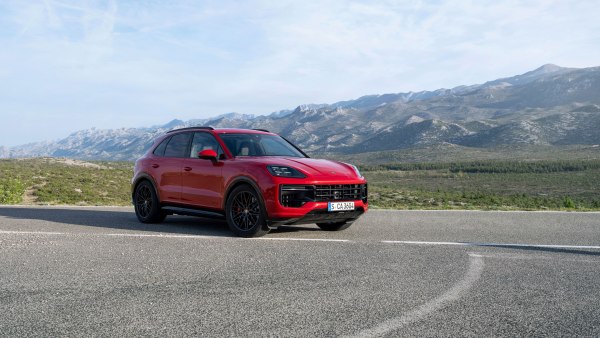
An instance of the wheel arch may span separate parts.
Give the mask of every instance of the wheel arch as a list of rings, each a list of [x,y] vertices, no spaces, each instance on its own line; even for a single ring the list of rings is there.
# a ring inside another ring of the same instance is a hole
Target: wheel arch
[[[144,181],[149,181],[150,183],[153,187],[158,199],[159,203],[161,201],[159,188],[157,190],[157,185],[153,177],[150,175],[146,173],[141,173],[136,178],[132,184],[131,195],[132,201],[133,203],[135,192],[139,184]]]
[[[251,177],[241,176],[234,179],[228,186],[225,191],[225,192],[222,204],[222,208],[226,213],[226,209],[227,201],[232,191],[236,188],[242,185],[248,185],[252,187],[259,196],[259,202],[261,206],[264,211],[266,219],[268,219],[268,213],[262,192],[259,186]]]

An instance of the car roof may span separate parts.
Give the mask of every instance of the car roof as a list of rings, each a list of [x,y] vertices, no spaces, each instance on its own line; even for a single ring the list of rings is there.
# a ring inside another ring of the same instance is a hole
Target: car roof
[[[275,134],[273,133],[263,129],[251,129],[231,128],[218,128],[213,130],[215,131],[213,132],[220,134],[231,134],[235,133],[242,134]]]
[[[181,131],[207,130],[209,130],[217,134],[235,134],[233,133],[242,134],[274,134],[267,130],[261,129],[253,129],[231,128],[221,128],[205,127],[199,126],[201,127],[190,127],[175,129],[168,131],[167,134],[175,133]]]

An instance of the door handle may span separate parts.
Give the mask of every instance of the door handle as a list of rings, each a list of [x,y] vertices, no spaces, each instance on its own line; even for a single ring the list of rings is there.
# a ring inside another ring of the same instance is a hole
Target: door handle
[[[152,166],[151,164],[152,168],[157,168],[160,166],[157,164],[152,164]]]
[[[192,169],[192,167],[184,167],[183,169],[186,171],[191,171]]]

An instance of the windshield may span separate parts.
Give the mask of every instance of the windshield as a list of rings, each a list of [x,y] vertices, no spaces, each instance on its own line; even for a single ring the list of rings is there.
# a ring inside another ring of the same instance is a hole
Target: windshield
[[[226,146],[235,157],[242,156],[278,156],[301,157],[307,157],[287,141],[280,137],[275,135],[261,134],[235,134],[222,134],[220,135]]]

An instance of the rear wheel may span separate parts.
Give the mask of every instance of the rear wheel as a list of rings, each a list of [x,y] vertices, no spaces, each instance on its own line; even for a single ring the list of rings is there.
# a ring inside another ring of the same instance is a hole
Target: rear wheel
[[[152,184],[146,180],[137,185],[134,195],[134,204],[136,215],[139,221],[143,223],[161,223],[166,217],[166,213],[161,210],[160,204],[155,190]]]
[[[259,199],[257,192],[251,187],[247,185],[242,185],[237,187],[230,193],[226,203],[226,218],[229,228],[237,235],[243,237],[259,237],[265,235],[269,230],[266,224],[265,213]]]
[[[353,222],[352,221],[348,222],[344,221],[343,222],[325,223],[316,223],[322,230],[329,231],[338,231],[346,229],[351,226]]]

